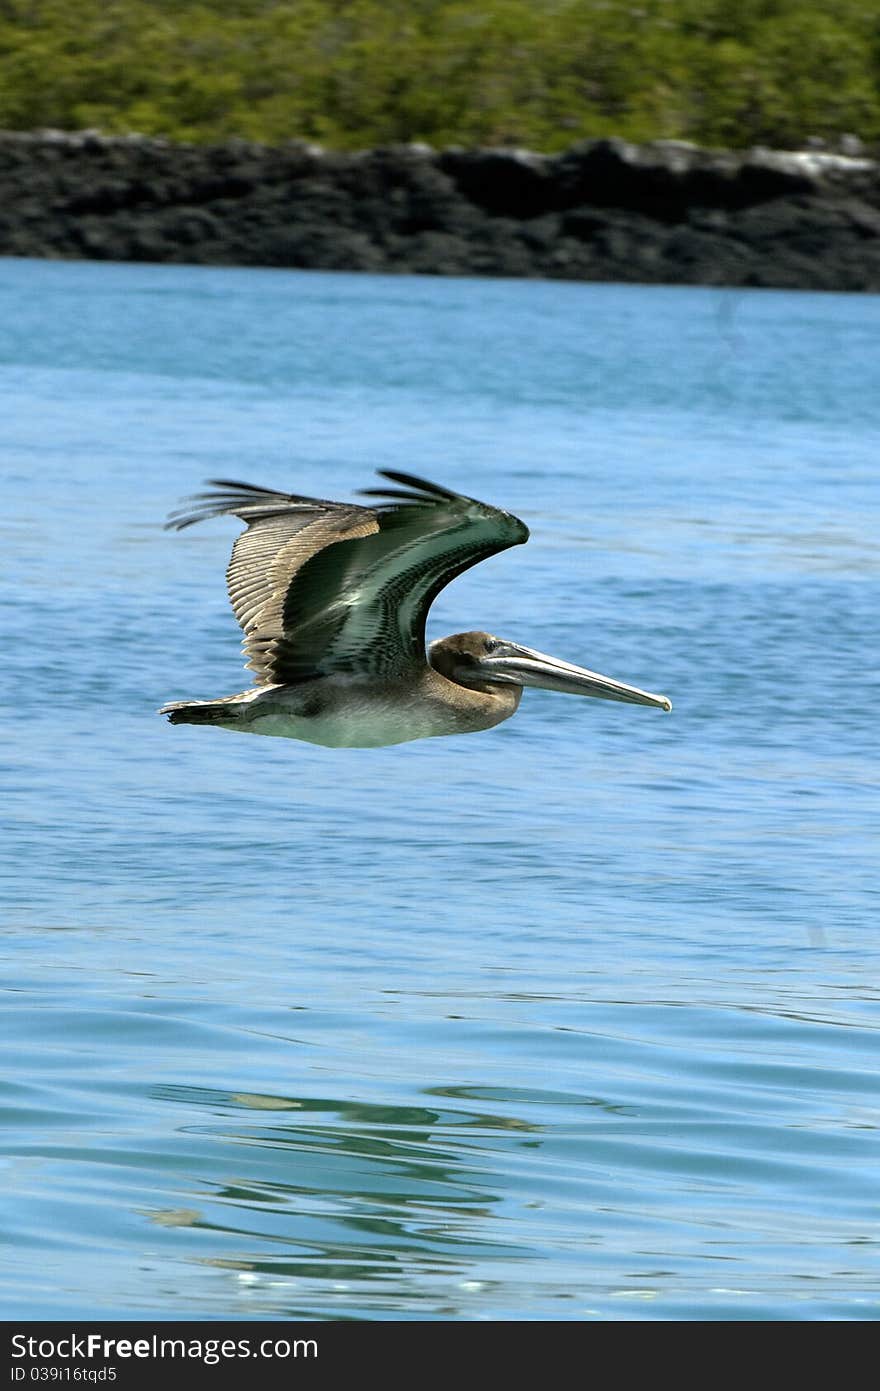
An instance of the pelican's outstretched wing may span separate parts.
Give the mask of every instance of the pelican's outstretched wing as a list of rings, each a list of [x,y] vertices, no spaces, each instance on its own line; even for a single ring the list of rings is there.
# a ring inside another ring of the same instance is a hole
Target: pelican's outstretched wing
[[[248,524],[235,542],[227,574],[230,600],[245,634],[244,646],[259,684],[291,683],[334,672],[394,675],[424,661],[425,620],[434,597],[454,577],[490,555],[527,540],[528,528],[513,515],[400,472],[380,471],[399,488],[365,490],[381,500],[368,507],[300,497],[221,480],[192,500],[198,505],[173,513],[168,525],[178,529],[210,517],[233,513]]]

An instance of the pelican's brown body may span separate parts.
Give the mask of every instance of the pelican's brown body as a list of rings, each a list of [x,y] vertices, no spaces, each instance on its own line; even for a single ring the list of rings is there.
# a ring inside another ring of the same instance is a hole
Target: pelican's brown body
[[[378,747],[441,735],[470,733],[488,729],[512,716],[519,704],[523,690],[514,686],[500,686],[494,691],[473,691],[451,682],[428,666],[408,679],[394,679],[382,685],[355,677],[328,676],[294,686],[278,685],[254,689],[223,701],[165,707],[172,723],[208,723],[224,729],[261,735],[293,738],[329,747]]]
[[[239,694],[210,701],[177,701],[162,707],[172,723],[205,724],[240,732],[298,739],[330,747],[378,747],[422,738],[487,730],[509,718],[519,706],[524,684],[670,709],[670,701],[480,631],[452,635],[425,647],[424,623],[433,598],[450,579],[489,555],[528,539],[524,524],[510,514],[403,474],[387,473],[402,488],[382,490],[386,502],[369,507],[332,503],[222,481],[199,499],[201,506],[178,513],[169,524],[179,529],[206,517],[234,513],[249,524],[236,541],[227,574],[232,605],[245,633],[244,645],[259,684]]]

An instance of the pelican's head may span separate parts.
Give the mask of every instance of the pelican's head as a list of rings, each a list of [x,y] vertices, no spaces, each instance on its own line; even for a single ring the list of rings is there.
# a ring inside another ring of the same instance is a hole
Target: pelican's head
[[[431,666],[448,679],[466,687],[484,690],[496,685],[532,686],[561,692],[658,707],[666,711],[671,710],[671,702],[666,696],[653,694],[481,631],[451,635],[430,644],[428,655]]]

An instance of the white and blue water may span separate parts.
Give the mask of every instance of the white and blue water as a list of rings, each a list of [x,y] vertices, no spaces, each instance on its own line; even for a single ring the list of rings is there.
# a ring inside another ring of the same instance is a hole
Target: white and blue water
[[[880,297],[0,261],[3,611],[2,1164],[0,1310],[7,1317],[487,1319],[876,1319],[880,1313],[880,1155],[877,739],[880,606]],[[478,626],[673,698],[673,713],[528,691],[514,720],[488,733],[361,752],[170,725],[154,713],[165,699],[229,694],[246,684],[222,576],[237,524],[223,520],[174,536],[161,523],[180,498],[216,476],[347,499],[381,467],[409,470],[515,511],[533,539],[463,576],[436,601],[429,637]]]

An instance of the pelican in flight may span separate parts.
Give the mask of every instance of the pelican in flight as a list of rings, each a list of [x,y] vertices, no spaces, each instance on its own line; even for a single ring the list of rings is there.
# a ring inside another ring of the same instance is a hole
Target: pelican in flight
[[[229,730],[297,739],[329,747],[379,747],[427,737],[481,731],[503,722],[517,710],[525,685],[671,710],[669,698],[642,690],[482,631],[463,632],[425,645],[425,621],[434,598],[452,579],[485,558],[529,539],[525,523],[507,512],[403,473],[381,470],[381,476],[398,486],[363,490],[377,500],[368,506],[319,500],[219,479],[170,516],[167,527],[179,530],[206,519],[232,513],[247,525],[235,541],[227,573],[229,598],[244,635],[243,646],[258,684],[241,693],[212,700],[173,701],[160,709],[172,723],[207,724]]]

